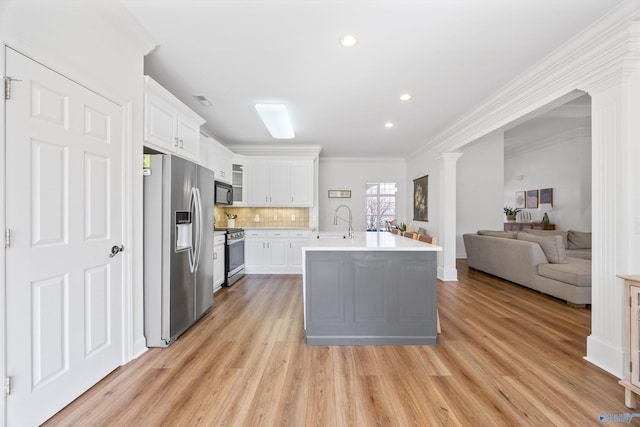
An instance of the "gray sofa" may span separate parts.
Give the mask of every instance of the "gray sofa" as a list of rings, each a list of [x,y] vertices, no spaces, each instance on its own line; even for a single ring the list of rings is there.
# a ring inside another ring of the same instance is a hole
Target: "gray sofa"
[[[530,230],[515,232],[481,230],[474,234],[464,234],[463,238],[469,267],[488,273],[580,306],[591,304],[591,233],[575,231],[550,231]]]

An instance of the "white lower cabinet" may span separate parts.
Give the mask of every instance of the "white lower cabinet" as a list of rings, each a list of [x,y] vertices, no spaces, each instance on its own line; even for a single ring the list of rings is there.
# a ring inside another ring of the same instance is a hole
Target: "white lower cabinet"
[[[221,288],[225,280],[225,234],[214,237],[214,254],[213,252],[214,262],[213,285],[214,293]]]
[[[291,240],[289,243],[289,265],[293,267],[298,267],[302,272],[302,247],[304,246],[307,239],[302,240]]]
[[[302,249],[310,234],[310,230],[284,229],[245,230],[245,269],[247,274],[258,274],[262,273],[271,274],[277,273],[282,274],[302,274]]]

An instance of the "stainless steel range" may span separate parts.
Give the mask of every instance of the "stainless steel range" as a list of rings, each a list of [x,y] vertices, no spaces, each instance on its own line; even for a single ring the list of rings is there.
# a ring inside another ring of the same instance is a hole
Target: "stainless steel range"
[[[241,228],[223,228],[217,227],[216,231],[226,231],[225,262],[225,281],[222,286],[230,286],[242,277],[245,272],[245,231]]]

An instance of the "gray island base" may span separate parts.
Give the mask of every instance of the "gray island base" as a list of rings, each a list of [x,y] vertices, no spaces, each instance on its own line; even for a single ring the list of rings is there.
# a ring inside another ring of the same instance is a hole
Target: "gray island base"
[[[306,342],[311,345],[437,345],[437,299],[436,258],[438,247],[421,243],[432,247],[428,250],[418,247],[417,251],[406,247],[400,250],[377,248],[373,251],[362,247],[352,251],[347,247],[341,247],[334,251],[329,248],[304,247],[304,290]]]

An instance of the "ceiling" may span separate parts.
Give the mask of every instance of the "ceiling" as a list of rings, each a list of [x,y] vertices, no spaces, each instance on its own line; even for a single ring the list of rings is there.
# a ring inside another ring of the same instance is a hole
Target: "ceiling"
[[[535,149],[545,145],[554,140],[560,135],[580,129],[585,133],[591,135],[591,96],[583,93],[582,95],[520,124],[504,132],[504,149],[506,157]]]
[[[619,0],[242,0],[120,0],[159,45],[145,60],[145,71],[205,119],[204,129],[225,145],[321,145],[321,157],[395,158],[410,156],[465,113],[616,6]],[[271,137],[257,115],[253,104],[276,102],[287,104],[296,136],[293,140],[276,140]],[[347,32],[359,38],[355,47],[345,49],[338,41]],[[192,95],[204,95],[213,103],[210,107],[200,105]],[[408,102],[398,98],[406,91],[413,96]],[[383,125],[389,120],[396,126],[387,130]]]

